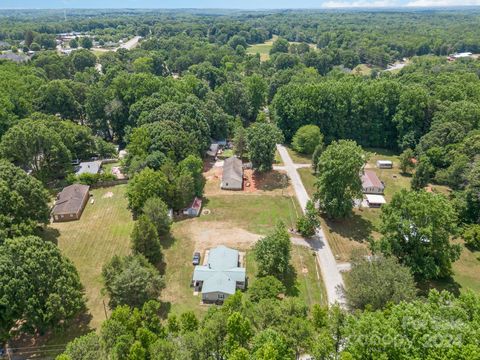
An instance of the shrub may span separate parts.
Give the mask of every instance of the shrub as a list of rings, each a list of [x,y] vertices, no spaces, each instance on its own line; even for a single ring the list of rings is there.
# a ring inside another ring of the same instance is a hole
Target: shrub
[[[471,249],[480,250],[480,225],[478,224],[474,224],[469,226],[464,230],[463,237],[467,246],[473,248]]]
[[[294,150],[300,153],[307,154],[313,154],[316,148],[319,144],[323,144],[323,136],[320,131],[319,127],[315,125],[306,125],[299,128],[292,140],[292,146]]]

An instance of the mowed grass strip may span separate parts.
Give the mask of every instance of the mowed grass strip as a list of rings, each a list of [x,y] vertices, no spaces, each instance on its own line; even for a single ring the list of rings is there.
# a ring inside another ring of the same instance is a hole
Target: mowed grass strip
[[[193,291],[194,289],[190,286],[193,274],[194,267],[192,264],[192,256],[195,249],[194,242],[185,229],[184,225],[186,221],[198,221],[198,219],[192,219],[173,224],[171,231],[174,236],[174,240],[171,245],[163,249],[164,274],[166,286],[161,295],[161,300],[168,311],[178,315],[187,311],[194,311],[197,315],[202,316],[208,307],[201,304],[201,294],[194,296]],[[202,253],[202,264],[204,259]]]
[[[210,210],[210,214],[199,217],[199,221],[212,221],[229,222],[234,226],[240,227],[253,233],[264,235],[268,234],[274,227],[279,220],[283,221],[288,228],[295,227],[296,221],[300,212],[300,208],[295,197],[291,196],[246,195],[216,195],[208,198],[203,207]]]
[[[293,162],[297,164],[311,164],[312,162],[312,155],[304,154],[300,153],[296,151],[292,148],[291,147],[287,147],[287,150]]]
[[[462,252],[459,260],[453,264],[454,275],[453,278],[458,284],[460,287],[460,291],[463,292],[469,290],[480,292],[480,251],[473,251],[467,247],[463,246],[463,241],[461,241],[462,247]]]
[[[311,249],[300,246],[292,246],[292,264],[296,273],[296,287],[298,290],[298,296],[304,303],[310,307],[314,305],[314,304],[327,305],[326,292],[317,263],[314,253]]]
[[[126,185],[120,185],[115,187],[90,190],[94,200],[94,204],[88,202],[80,220],[66,223],[55,223],[50,226],[59,231],[58,245],[64,255],[71,259],[79,272],[81,281],[85,288],[87,299],[87,306],[92,316],[91,325],[94,328],[98,327],[105,318],[103,300],[108,303],[107,299],[100,294],[103,286],[101,275],[102,266],[110,260],[113,255],[126,255],[130,253],[130,236],[133,226],[132,214],[127,208],[128,203],[125,197]]]

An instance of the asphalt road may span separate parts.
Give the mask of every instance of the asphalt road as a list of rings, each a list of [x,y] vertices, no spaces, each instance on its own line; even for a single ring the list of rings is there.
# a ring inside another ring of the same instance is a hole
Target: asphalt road
[[[327,294],[328,303],[332,305],[336,303],[344,307],[345,301],[343,293],[344,285],[343,279],[338,267],[334,256],[329,245],[326,237],[322,229],[318,228],[314,237],[310,240],[306,240],[312,249],[316,252],[316,256],[325,286]],[[283,168],[287,173],[290,179],[298,200],[303,212],[305,212],[306,204],[310,199],[297,170],[300,166],[294,164],[286,148],[278,143],[277,148],[284,164]]]

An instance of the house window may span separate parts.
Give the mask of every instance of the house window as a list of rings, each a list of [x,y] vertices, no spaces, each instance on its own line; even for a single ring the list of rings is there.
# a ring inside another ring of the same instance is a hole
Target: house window
[[[218,294],[218,299],[224,299],[224,294]]]

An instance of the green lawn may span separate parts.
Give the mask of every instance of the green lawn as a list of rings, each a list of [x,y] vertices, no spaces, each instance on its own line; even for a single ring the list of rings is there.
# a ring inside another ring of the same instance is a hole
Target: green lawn
[[[110,163],[102,165],[102,170],[107,174],[111,174],[112,168],[115,167],[121,166],[121,164],[118,160],[118,162],[112,163]]]
[[[299,153],[291,148],[292,147],[287,147],[287,150],[294,163],[299,164],[311,164],[312,162],[312,155],[308,155]]]
[[[315,192],[315,186],[316,178],[314,174],[312,173],[312,169],[310,168],[301,168],[297,170],[301,178],[305,188],[309,196],[312,197]]]
[[[187,232],[183,228],[183,222],[176,222],[171,229],[175,239],[170,246],[163,249],[164,263],[164,268],[166,287],[162,292],[161,299],[163,304],[166,308],[166,310],[176,314],[180,314],[187,311],[192,311],[201,316],[209,308],[201,304],[201,295],[197,296],[193,296],[193,289],[190,285],[193,271],[192,260],[192,255],[194,251],[194,242]]]
[[[85,288],[87,299],[87,306],[92,317],[91,326],[96,329],[105,318],[103,300],[107,303],[107,298],[101,295],[102,284],[101,271],[102,267],[114,254],[125,255],[130,252],[130,236],[133,226],[132,214],[127,208],[127,201],[125,197],[126,185],[121,185],[114,187],[90,190],[95,200],[94,204],[88,203],[79,221],[63,223],[55,223],[51,225],[50,236],[54,232],[58,232],[58,245],[64,255],[71,259],[79,272],[81,281]]]
[[[270,58],[270,54],[269,54],[272,47],[273,43],[278,37],[279,36],[273,35],[274,36],[270,39],[261,44],[257,44],[249,46],[245,51],[249,54],[254,55],[258,53],[260,55],[260,59],[261,61],[265,61],[269,59]]]
[[[460,286],[460,291],[465,291],[469,289],[480,293],[480,251],[473,251],[463,246],[462,253],[460,258],[453,266],[454,274],[453,278]]]
[[[370,76],[372,72],[372,68],[365,64],[360,64],[354,68],[352,72],[353,74],[357,75],[366,76]]]
[[[208,208],[211,212],[208,216],[200,216],[199,221],[206,222],[226,221],[234,226],[239,227],[254,233],[264,235],[268,233],[280,219],[289,227],[293,227],[296,223],[297,216],[300,214],[300,208],[295,197],[286,196],[250,195],[217,195],[211,197],[204,202],[204,208]]]

